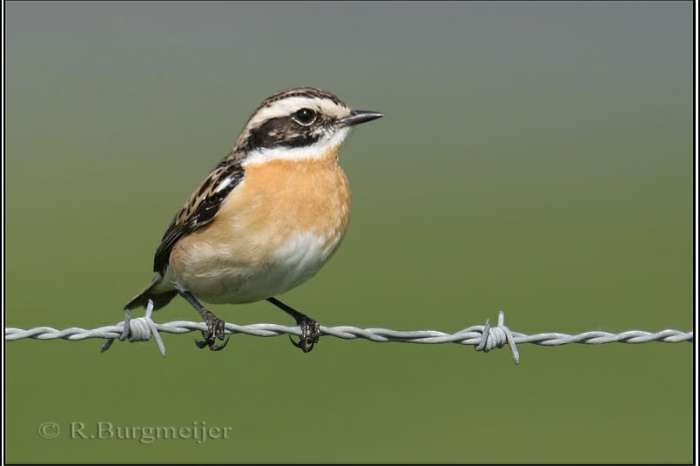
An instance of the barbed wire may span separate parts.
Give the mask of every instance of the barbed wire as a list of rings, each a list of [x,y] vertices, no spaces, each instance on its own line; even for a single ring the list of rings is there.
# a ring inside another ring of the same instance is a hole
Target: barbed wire
[[[530,334],[512,331],[505,324],[505,314],[500,310],[496,326],[492,326],[487,319],[485,325],[474,325],[452,334],[434,330],[400,331],[382,328],[362,328],[351,326],[320,327],[321,335],[347,340],[365,339],[374,342],[395,342],[425,344],[436,344],[451,343],[475,346],[475,350],[486,352],[509,344],[516,365],[520,360],[517,345],[527,343],[543,346],[558,346],[575,343],[595,345],[613,343],[637,344],[651,342],[676,343],[694,341],[694,332],[669,329],[654,332],[631,330],[616,333],[605,331],[588,331],[576,334],[553,332]],[[14,341],[23,339],[80,341],[88,339],[106,339],[101,351],[108,350],[116,339],[133,342],[150,340],[153,336],[162,355],[167,353],[160,333],[183,334],[195,331],[206,331],[206,324],[202,322],[176,321],[158,324],[152,320],[152,303],[148,305],[145,316],[136,318],[127,315],[126,319],[116,324],[92,329],[72,327],[61,330],[50,327],[38,327],[27,329],[5,328],[5,341]],[[226,322],[225,329],[226,334],[240,334],[262,337],[271,337],[283,335],[301,335],[299,327],[265,323],[242,325]]]

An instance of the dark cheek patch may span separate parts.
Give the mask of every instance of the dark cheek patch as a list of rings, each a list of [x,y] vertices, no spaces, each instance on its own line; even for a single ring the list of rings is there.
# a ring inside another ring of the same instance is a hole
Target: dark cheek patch
[[[320,137],[320,133],[316,124],[306,127],[301,126],[295,122],[289,117],[280,117],[271,119],[252,131],[246,142],[246,150],[250,150],[279,147],[288,147],[290,148],[310,145],[317,142]]]

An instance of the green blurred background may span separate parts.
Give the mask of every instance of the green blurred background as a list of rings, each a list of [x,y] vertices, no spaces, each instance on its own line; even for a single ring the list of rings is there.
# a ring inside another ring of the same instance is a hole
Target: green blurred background
[[[352,226],[337,255],[316,278],[283,297],[323,323],[453,331],[494,318],[504,308],[511,327],[521,332],[691,328],[692,8],[691,2],[643,3],[235,3],[11,3],[7,3],[6,82],[6,325],[14,327],[93,327],[120,321],[122,305],[149,280],[153,250],[176,209],[227,150],[258,101],[280,89],[308,84],[331,90],[353,106],[385,112],[385,118],[355,131],[342,158],[354,189]],[[99,354],[99,342],[23,341],[6,344],[7,460],[11,462],[621,462],[690,462],[692,439],[692,345],[673,344],[543,347],[521,345],[522,365],[515,368],[507,349],[483,355],[456,345],[425,346],[325,339],[307,356],[281,338],[234,337],[225,352],[197,351],[190,336],[165,336],[169,356],[162,358],[153,344],[116,344],[109,353]],[[231,438],[199,444],[190,440],[82,440],[68,438],[70,422],[84,422],[89,433],[98,420],[124,426],[229,426]],[[292,324],[287,316],[265,303],[242,306],[212,306],[223,318],[240,323],[269,322]],[[157,314],[158,321],[198,318],[181,299]],[[43,422],[57,422],[62,430],[58,439],[42,439],[37,430]]]

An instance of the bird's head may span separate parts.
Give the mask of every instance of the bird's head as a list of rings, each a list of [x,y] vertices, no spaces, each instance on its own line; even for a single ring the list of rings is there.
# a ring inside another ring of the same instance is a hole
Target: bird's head
[[[236,145],[235,151],[244,157],[244,163],[259,163],[275,159],[294,160],[312,159],[325,157],[331,151],[335,151],[343,142],[353,126],[380,118],[383,114],[373,111],[353,110],[333,94],[316,88],[304,87],[283,91],[265,99],[249,119]]]

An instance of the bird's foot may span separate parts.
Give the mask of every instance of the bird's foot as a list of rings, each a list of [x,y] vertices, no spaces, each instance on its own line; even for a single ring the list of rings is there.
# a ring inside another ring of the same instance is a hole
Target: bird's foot
[[[304,316],[297,321],[301,331],[300,339],[296,342],[290,335],[290,340],[294,346],[301,349],[305,353],[310,352],[318,341],[321,334],[320,329],[320,324],[316,321],[308,317]]]
[[[204,319],[207,326],[207,331],[202,333],[204,340],[194,340],[197,347],[201,349],[208,347],[210,351],[219,351],[226,347],[230,338],[225,336],[225,322],[212,313],[208,311]],[[216,343],[216,339],[223,341],[223,343]]]

